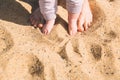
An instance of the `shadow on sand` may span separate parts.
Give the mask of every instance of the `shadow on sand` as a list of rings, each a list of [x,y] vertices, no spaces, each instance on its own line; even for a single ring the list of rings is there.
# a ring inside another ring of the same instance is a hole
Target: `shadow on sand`
[[[19,3],[15,0],[0,0],[0,19],[3,20],[11,22],[22,25],[29,25],[28,21],[29,19],[30,13]],[[33,9],[31,10],[35,9],[35,4],[38,2],[35,0],[30,0],[32,1],[28,0],[21,0],[31,5]]]

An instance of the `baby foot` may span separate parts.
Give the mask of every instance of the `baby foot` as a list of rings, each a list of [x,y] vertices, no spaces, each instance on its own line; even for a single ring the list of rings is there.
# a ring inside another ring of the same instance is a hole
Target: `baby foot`
[[[78,20],[78,31],[80,32],[84,31],[88,29],[92,21],[92,14],[89,4],[88,0],[85,0],[83,4],[82,10]]]
[[[75,35],[77,32],[77,22],[79,15],[79,14],[68,13],[68,26],[69,34],[71,35]]]
[[[43,26],[42,31],[43,33],[47,35],[48,34],[50,33],[55,23],[55,20],[49,20],[45,22],[47,23]]]
[[[50,33],[53,27],[55,22],[55,20],[49,20],[49,21],[46,21],[46,24],[45,24],[45,21],[41,13],[40,13],[40,9],[38,8],[31,14],[31,16],[30,16],[30,21],[31,23],[34,27],[39,27],[39,28],[42,28],[42,31],[44,34],[49,34]],[[42,27],[43,27],[43,28]]]
[[[74,20],[71,20],[69,23],[68,27],[69,31],[70,36],[71,35],[75,35],[77,32],[77,23],[76,22],[78,21]]]

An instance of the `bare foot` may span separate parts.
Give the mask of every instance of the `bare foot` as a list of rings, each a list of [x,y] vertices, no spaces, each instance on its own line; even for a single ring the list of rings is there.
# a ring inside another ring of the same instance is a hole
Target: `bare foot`
[[[77,32],[77,21],[79,17],[79,14],[75,14],[68,12],[68,24],[69,34],[71,35],[75,35]]]
[[[40,14],[40,9],[38,8],[31,14],[30,19],[31,24],[35,27],[43,27],[43,25],[45,22],[45,21],[41,13]]]
[[[45,22],[47,23],[43,26],[42,31],[43,33],[47,35],[48,34],[50,33],[54,25],[55,21],[55,19],[53,20],[49,20]]]
[[[45,20],[40,12],[40,9],[38,8],[31,14],[30,19],[30,21],[33,26],[36,27],[42,28],[42,32],[45,34],[49,34],[51,31],[54,25],[55,21],[56,20],[50,20],[45,22]]]
[[[81,32],[87,30],[89,28],[92,21],[92,14],[89,4],[88,0],[84,0],[84,1],[81,13],[79,16],[78,23],[78,31]]]

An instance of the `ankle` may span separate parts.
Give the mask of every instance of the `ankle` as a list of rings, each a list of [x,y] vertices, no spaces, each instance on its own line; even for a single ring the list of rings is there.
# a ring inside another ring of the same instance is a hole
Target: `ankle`
[[[55,24],[55,19],[51,20],[47,20],[46,22],[46,25],[51,25],[51,26]]]
[[[68,21],[71,22],[76,22],[78,20],[79,16],[79,14],[75,13],[70,13],[69,11],[68,16]]]
[[[46,23],[54,23],[55,21],[55,19],[51,20],[46,20]]]

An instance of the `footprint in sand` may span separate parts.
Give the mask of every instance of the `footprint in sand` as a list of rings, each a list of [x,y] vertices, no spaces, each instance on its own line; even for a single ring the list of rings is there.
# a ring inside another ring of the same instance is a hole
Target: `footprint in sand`
[[[102,47],[100,45],[94,44],[92,45],[91,46],[91,53],[92,53],[94,57],[97,61],[101,59],[102,53]]]
[[[117,34],[113,31],[109,31],[109,32],[104,34],[105,38],[104,36],[104,41],[105,43],[109,43],[117,37]]]
[[[107,77],[108,76],[110,76],[113,80],[114,79],[114,75],[116,72],[115,66],[114,63],[115,60],[112,52],[110,47],[101,45],[94,43],[90,46],[89,43],[85,42],[84,40],[78,39],[76,40],[72,40],[75,42],[70,41],[67,43],[64,50],[66,51],[61,54],[65,54],[67,57],[67,59],[66,60],[71,62],[71,65],[78,65],[74,68],[76,69],[77,67],[77,70],[73,70],[75,69],[71,70],[75,72],[72,73],[71,71],[70,75],[71,73],[73,77],[75,76],[79,76],[78,73],[78,72],[82,72],[81,75],[86,76],[87,79],[85,80],[100,80],[102,76],[107,76],[105,77],[103,77],[104,79],[101,79],[103,80],[109,80],[109,77]],[[74,46],[76,42],[77,46]],[[92,76],[88,78],[88,75]],[[93,75],[96,74],[97,74],[97,76]],[[89,48],[87,47],[89,44]],[[78,70],[79,68],[79,71],[76,71]],[[77,48],[77,53],[76,51]],[[90,49],[90,53],[89,51]],[[92,57],[93,55],[93,59]],[[74,73],[74,75],[72,74]],[[81,78],[82,80],[82,77]]]
[[[44,80],[44,74],[43,76],[44,67],[43,65],[35,55],[26,53],[27,54],[23,54],[17,53],[19,54],[13,54],[9,60],[6,65],[6,67],[4,67],[5,71],[4,69],[4,74],[1,75],[3,75],[3,79],[1,80]],[[5,78],[4,76],[5,74]]]
[[[114,75],[116,71],[115,66],[114,64],[113,66],[114,61],[114,57],[110,47],[102,45],[101,43],[93,43],[93,41],[90,42],[90,41],[84,41],[84,38],[80,37],[82,38],[74,38],[65,42],[64,46],[62,46],[61,50],[58,54],[64,59],[68,62],[72,63],[66,66],[71,66],[75,68],[70,69],[69,74],[70,76],[72,73],[72,78],[77,79],[75,80],[84,79],[81,77],[76,77],[80,75],[79,73],[80,71],[82,76],[86,76],[86,79],[84,80],[101,80],[102,75],[103,76],[111,76],[111,78],[114,78]],[[110,32],[112,33],[109,33],[110,36],[114,38],[115,38],[114,33]],[[103,79],[102,80],[109,80],[108,77],[103,77]],[[90,79],[89,77],[88,79],[88,75],[91,75]],[[95,74],[99,74],[97,76],[93,75]],[[89,40],[89,38],[87,39]],[[95,78],[97,79],[94,79]]]
[[[10,34],[7,30],[4,29],[4,27],[0,27],[0,54],[4,53],[11,49],[14,44]]]
[[[102,74],[106,76],[113,77],[114,79],[114,74],[116,74],[116,69],[114,63],[115,60],[114,55],[111,50],[110,46],[104,46],[103,48],[104,56],[103,54],[101,62],[98,67],[101,73]],[[116,79],[117,79],[117,78],[116,77]]]
[[[32,64],[28,66],[30,66],[29,71],[32,76],[39,76],[43,73],[44,69],[44,66],[43,65],[35,55],[32,59]]]

